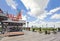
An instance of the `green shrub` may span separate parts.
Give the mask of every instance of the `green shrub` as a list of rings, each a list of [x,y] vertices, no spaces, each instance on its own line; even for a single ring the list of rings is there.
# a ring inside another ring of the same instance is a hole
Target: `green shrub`
[[[2,31],[2,28],[0,26],[0,31]]]

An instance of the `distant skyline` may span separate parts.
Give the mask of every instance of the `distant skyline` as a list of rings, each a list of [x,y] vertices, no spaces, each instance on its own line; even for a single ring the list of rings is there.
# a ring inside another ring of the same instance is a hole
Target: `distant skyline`
[[[22,16],[23,20],[25,20],[29,22],[29,26],[33,26],[31,25],[35,26],[39,26],[38,27],[43,25],[45,28],[47,23],[48,25],[48,27],[54,27],[55,24],[57,26],[55,27],[60,27],[60,0],[0,0],[0,7],[2,10],[7,12],[7,10],[9,14],[12,14],[17,15],[18,11],[21,11],[22,9]]]

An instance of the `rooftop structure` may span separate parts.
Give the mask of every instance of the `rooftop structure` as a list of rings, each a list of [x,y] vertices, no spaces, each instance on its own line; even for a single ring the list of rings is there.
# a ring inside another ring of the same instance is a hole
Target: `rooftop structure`
[[[0,19],[2,27],[2,32],[4,35],[5,32],[9,33],[7,32],[15,32],[13,33],[18,32],[21,34],[20,31],[22,31],[23,24],[24,26],[26,22],[25,20],[22,20],[21,12],[20,11],[16,17],[15,17],[7,13],[8,14],[4,14],[4,13],[0,8]]]

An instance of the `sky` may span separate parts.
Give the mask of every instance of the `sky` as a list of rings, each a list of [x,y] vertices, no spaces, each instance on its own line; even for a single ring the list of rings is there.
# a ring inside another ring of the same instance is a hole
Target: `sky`
[[[54,27],[55,24],[55,27],[60,27],[60,0],[0,0],[0,8],[5,12],[9,12],[7,13],[12,14],[16,16],[18,12],[22,10],[22,20],[27,20],[25,21],[29,22],[29,27],[33,26],[38,27],[43,27],[41,26],[46,27]],[[46,26],[46,24],[47,24],[47,25]]]

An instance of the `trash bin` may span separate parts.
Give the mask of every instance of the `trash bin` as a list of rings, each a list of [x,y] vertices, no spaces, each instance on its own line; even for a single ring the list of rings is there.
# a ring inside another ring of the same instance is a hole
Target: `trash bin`
[[[45,34],[47,34],[47,30],[46,29]]]

